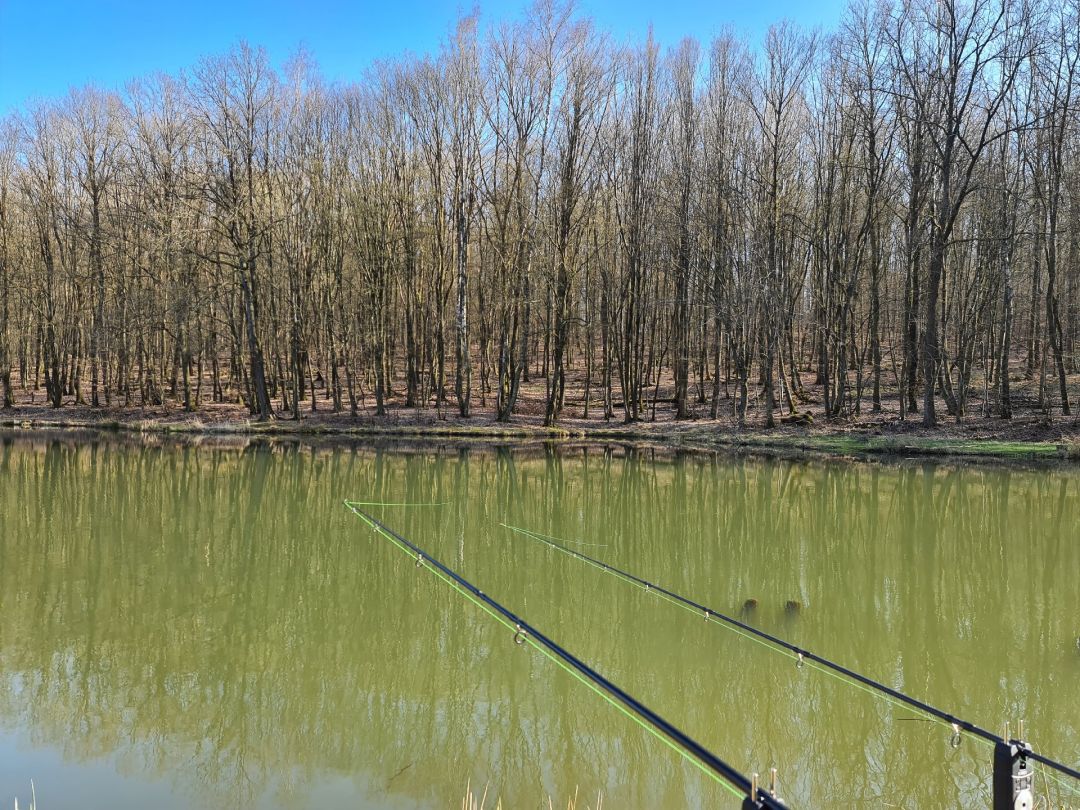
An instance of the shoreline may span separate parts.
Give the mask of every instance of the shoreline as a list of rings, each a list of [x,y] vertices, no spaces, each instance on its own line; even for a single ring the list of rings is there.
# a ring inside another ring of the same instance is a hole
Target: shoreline
[[[55,413],[38,408],[21,408],[0,413],[0,429],[16,433],[23,431],[63,433],[81,431],[169,436],[286,439],[320,438],[402,440],[440,440],[525,443],[627,442],[690,451],[724,450],[756,454],[838,458],[925,458],[984,460],[1000,462],[1080,461],[1080,418],[1060,418],[1055,424],[1036,420],[1011,423],[1013,436],[988,435],[988,428],[1006,427],[995,421],[981,419],[927,429],[911,421],[882,421],[868,425],[784,426],[768,430],[750,426],[738,427],[722,420],[642,422],[626,425],[573,419],[553,428],[520,416],[510,423],[500,423],[487,416],[457,417],[409,421],[390,415],[352,417],[346,414],[315,414],[298,422],[282,419],[262,423],[231,414],[208,419],[206,413],[95,411],[86,407]]]

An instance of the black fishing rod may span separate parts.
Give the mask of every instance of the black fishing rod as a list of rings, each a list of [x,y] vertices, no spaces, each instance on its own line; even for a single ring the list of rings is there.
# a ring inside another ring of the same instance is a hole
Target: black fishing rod
[[[417,567],[427,567],[448,580],[450,584],[461,590],[497,617],[512,625],[515,630],[514,640],[516,644],[530,643],[545,651],[586,681],[603,691],[684,753],[703,765],[711,775],[734,788],[744,799],[742,809],[763,808],[767,810],[786,810],[787,806],[772,793],[758,786],[756,776],[751,780],[592,668],[444,564],[433,558],[422,549],[346,500],[345,505],[373,528],[415,558]]]
[[[1080,771],[1035,752],[1021,740],[1005,738],[861,674],[828,659],[682,595],[564,545],[548,536],[501,522],[504,528],[541,542],[554,549],[581,560],[650,591],[654,591],[701,614],[708,621],[717,620],[794,654],[798,666],[802,667],[804,660],[812,662],[950,725],[954,733],[952,740],[954,746],[959,744],[961,731],[965,731],[995,746],[995,771],[999,766],[999,757],[1004,756],[1004,749],[1013,749],[1010,755],[1010,764],[1017,764],[1024,759],[1038,762],[1066,776],[1080,781]]]

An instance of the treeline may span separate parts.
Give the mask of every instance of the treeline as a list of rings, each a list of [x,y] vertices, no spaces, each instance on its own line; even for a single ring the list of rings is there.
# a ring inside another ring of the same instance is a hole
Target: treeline
[[[135,81],[121,95],[87,87],[7,117],[0,138],[0,379],[4,407],[13,407],[18,387],[96,407],[241,400],[260,418],[318,408],[357,412],[370,395],[381,415],[392,398],[409,407],[493,408],[499,421],[512,418],[524,383],[544,381],[546,422],[555,424],[569,399],[583,404],[584,417],[646,419],[662,393],[679,417],[733,413],[741,423],[756,402],[765,424],[814,400],[832,417],[879,409],[890,396],[902,416],[965,415],[974,388],[988,411],[1008,418],[1017,406],[1070,413],[1067,376],[1077,370],[1080,332],[1080,3],[914,0],[853,4],[836,32],[820,36],[780,23],[757,45],[724,32],[706,47],[689,38],[665,53],[651,40],[617,44],[567,7],[541,1],[519,22],[482,27],[464,18],[436,56],[380,63],[355,85],[327,85],[303,54],[275,72],[262,51],[243,44],[182,74]],[[1021,374],[1038,394],[1020,399],[1009,388]]]

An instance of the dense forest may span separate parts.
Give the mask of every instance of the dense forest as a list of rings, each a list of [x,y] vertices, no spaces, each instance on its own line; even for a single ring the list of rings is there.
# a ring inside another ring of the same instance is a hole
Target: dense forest
[[[87,86],[59,99],[32,102],[0,122],[0,391],[5,409],[27,399],[95,408],[241,401],[260,419],[319,410],[358,412],[371,399],[379,415],[392,406],[514,418],[526,384],[542,392],[544,422],[555,425],[570,402],[584,418],[655,418],[657,401],[675,418],[724,415],[768,425],[813,403],[829,418],[889,409],[928,425],[972,411],[1008,418],[1016,411],[1070,413],[1068,378],[1080,362],[1080,3],[1039,0],[856,0],[834,32],[807,32],[782,22],[753,44],[731,33],[662,50],[651,38],[618,43],[569,7],[542,1],[513,23],[462,18],[437,55],[379,63],[354,84],[328,84],[303,52],[276,70],[261,49],[242,44],[183,73],[135,80],[120,93]]]

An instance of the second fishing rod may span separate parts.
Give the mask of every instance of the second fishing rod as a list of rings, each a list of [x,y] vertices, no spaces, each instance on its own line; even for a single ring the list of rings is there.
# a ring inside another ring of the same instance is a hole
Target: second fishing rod
[[[764,642],[781,652],[789,653],[799,668],[808,663],[832,675],[848,679],[861,688],[882,695],[888,700],[919,711],[951,728],[953,732],[952,743],[959,746],[962,731],[997,749],[1018,744],[1026,746],[1022,741],[1009,739],[1008,732],[1004,737],[879,682],[871,678],[740,620],[629,572],[611,565],[567,546],[550,536],[501,522],[503,528],[542,543],[555,550],[568,555],[696,613],[706,620],[726,625],[740,634],[760,642]],[[1025,747],[1022,751],[1023,757],[1040,763],[1065,776],[1080,781],[1080,771]],[[1014,759],[1019,759],[1019,754],[1014,753]]]

